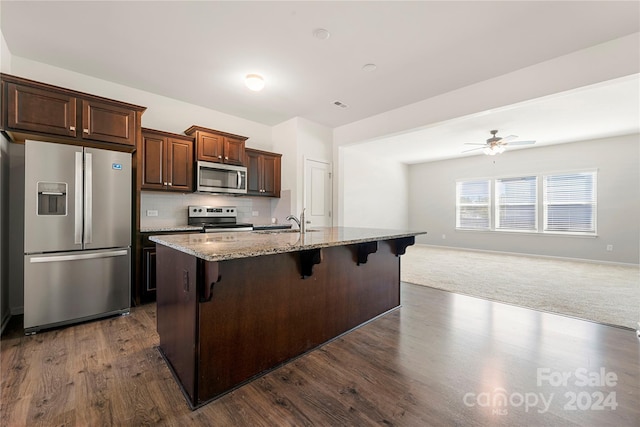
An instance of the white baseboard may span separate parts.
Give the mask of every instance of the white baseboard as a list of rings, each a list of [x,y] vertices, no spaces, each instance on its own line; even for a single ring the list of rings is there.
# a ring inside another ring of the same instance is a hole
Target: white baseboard
[[[623,266],[630,267],[638,267],[639,264],[608,261],[578,258],[554,256],[547,255],[523,253],[491,250],[446,246],[442,245],[424,244],[415,244],[415,246],[421,246],[446,249],[464,251],[496,254],[516,256],[559,260],[580,262],[584,262],[594,264],[602,264]]]

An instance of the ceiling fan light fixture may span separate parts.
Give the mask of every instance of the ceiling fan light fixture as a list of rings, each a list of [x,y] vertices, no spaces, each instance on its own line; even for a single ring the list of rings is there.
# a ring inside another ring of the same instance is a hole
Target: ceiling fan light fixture
[[[483,151],[486,155],[490,155],[492,156],[494,155],[503,153],[505,151],[505,147],[503,145],[499,145],[495,144],[497,145],[488,146],[483,149]]]
[[[259,91],[263,89],[265,85],[265,82],[263,77],[257,74],[248,74],[245,78],[245,84],[250,90],[255,91]]]

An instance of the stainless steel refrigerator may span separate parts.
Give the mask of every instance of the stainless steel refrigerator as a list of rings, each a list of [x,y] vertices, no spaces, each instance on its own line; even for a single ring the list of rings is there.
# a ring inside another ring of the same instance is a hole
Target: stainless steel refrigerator
[[[78,146],[27,140],[25,146],[24,326],[26,334],[42,329],[117,314],[129,313],[130,307],[131,235],[131,154]]]

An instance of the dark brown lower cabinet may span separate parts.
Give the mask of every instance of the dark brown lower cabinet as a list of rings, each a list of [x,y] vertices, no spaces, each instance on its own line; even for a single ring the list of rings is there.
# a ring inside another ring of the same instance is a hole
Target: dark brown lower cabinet
[[[154,247],[150,247],[142,248],[143,263],[144,273],[143,292],[147,294],[153,294],[155,297],[156,287],[156,249],[154,244]]]
[[[213,262],[208,262],[163,245],[157,246],[157,312],[161,351],[181,386],[191,408],[196,408],[289,360],[322,344],[400,305],[400,253],[394,241],[378,241],[377,248],[369,242],[366,247],[355,245],[337,246],[313,250]]]

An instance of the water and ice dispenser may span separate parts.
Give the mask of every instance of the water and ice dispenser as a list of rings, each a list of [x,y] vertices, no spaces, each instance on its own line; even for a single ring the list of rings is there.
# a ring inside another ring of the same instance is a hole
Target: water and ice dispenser
[[[67,183],[53,182],[37,182],[37,189],[38,194],[37,205],[37,215],[67,215]]]

